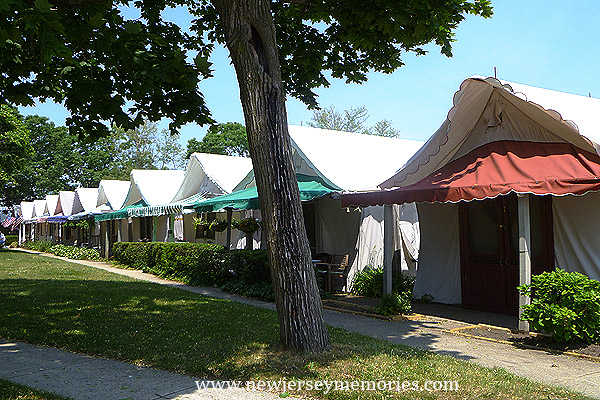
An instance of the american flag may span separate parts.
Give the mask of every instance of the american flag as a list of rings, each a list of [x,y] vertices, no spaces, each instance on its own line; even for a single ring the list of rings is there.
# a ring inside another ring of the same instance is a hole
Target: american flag
[[[17,229],[17,227],[23,222],[23,218],[24,217],[20,216],[16,218],[13,217],[13,221],[14,220],[12,224],[11,231]]]
[[[16,219],[14,218],[16,217],[8,217],[2,222],[2,226],[6,228],[12,225]]]

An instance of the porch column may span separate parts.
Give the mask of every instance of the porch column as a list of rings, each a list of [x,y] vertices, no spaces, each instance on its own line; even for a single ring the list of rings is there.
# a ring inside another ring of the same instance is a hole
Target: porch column
[[[226,212],[227,225],[226,236],[226,246],[227,250],[230,250],[231,246],[231,233],[232,213],[232,209],[227,207]]]
[[[385,205],[384,208],[384,258],[384,273],[383,294],[392,293],[392,263],[394,251],[393,240],[393,210],[392,205]]]
[[[518,194],[518,215],[519,237],[519,267],[520,285],[531,283],[531,228],[530,223],[529,194]],[[530,297],[521,295],[519,297],[519,319],[518,327],[520,331],[529,332],[529,322],[519,320],[522,313],[521,306],[530,304]]]

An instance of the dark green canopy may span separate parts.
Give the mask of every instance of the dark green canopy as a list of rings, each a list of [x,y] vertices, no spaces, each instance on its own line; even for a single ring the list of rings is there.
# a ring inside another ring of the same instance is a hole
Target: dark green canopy
[[[260,207],[258,195],[256,187],[253,187],[210,199],[203,200],[184,207],[190,208],[200,213],[213,212],[228,208],[241,210],[254,209],[259,209]],[[315,181],[316,177],[312,177],[297,175],[301,201],[308,201],[339,190],[330,188],[323,183]]]

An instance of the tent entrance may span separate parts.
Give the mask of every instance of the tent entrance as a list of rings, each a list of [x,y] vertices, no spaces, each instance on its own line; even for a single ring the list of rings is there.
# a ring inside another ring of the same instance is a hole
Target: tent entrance
[[[491,199],[461,203],[459,208],[460,224],[462,302],[464,307],[514,314],[518,312],[518,293],[516,288],[519,284],[518,219],[517,195],[511,194]],[[530,202],[532,274],[537,274],[554,269],[551,196],[529,196]]]

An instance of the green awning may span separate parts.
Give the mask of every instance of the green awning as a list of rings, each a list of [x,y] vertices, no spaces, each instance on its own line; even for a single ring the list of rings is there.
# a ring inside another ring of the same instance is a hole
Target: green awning
[[[191,205],[186,206],[185,208],[192,208],[199,213],[213,212],[228,208],[240,210],[259,209],[260,207],[256,186],[225,195],[210,199],[200,201]],[[315,198],[321,197],[327,194],[338,191],[328,187],[321,183],[313,180],[305,181],[303,180],[311,177],[298,176],[298,184],[300,192],[300,197],[301,201],[309,201]]]
[[[97,214],[94,218],[96,222],[99,222],[108,220],[125,219],[129,217],[128,213],[131,209],[143,207],[147,207],[147,203],[143,200],[140,201],[116,211],[111,212],[98,215]]]
[[[203,200],[207,197],[205,193],[199,193],[187,198],[169,204],[153,206],[134,207],[128,210],[128,217],[146,217],[173,214],[181,214],[185,206],[191,205]]]

